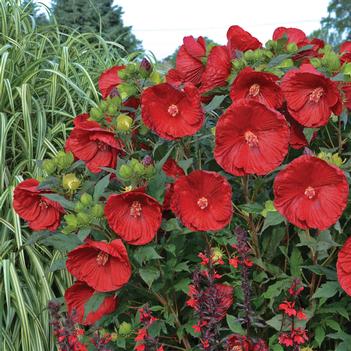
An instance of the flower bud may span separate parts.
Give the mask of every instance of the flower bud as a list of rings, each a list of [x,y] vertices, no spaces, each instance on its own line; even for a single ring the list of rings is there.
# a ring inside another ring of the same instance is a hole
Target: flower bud
[[[74,160],[74,157],[72,153],[70,152],[67,153],[63,151],[59,151],[56,155],[54,159],[55,164],[60,168],[63,169],[65,169],[69,167],[73,164]]]
[[[81,225],[86,225],[90,223],[90,217],[87,213],[81,212],[80,211],[77,215],[78,224]]]
[[[93,107],[90,111],[90,118],[96,121],[99,121],[103,119],[104,118],[104,114],[103,113],[98,107]]]
[[[245,52],[244,53],[244,59],[248,61],[253,61],[255,58],[255,54],[253,50],[249,50]]]
[[[118,110],[118,106],[114,105],[116,104],[110,103],[107,109],[107,113],[110,115],[114,115],[116,114]]]
[[[136,87],[134,85],[126,83],[123,83],[118,86],[118,90],[122,99],[125,99],[134,95],[137,93]]]
[[[86,206],[82,203],[83,202],[78,201],[75,206],[75,210],[76,212],[80,212],[84,210]]]
[[[105,112],[107,110],[108,106],[108,102],[106,100],[102,100],[104,101],[101,101],[99,105],[102,112]]]
[[[103,217],[104,213],[104,206],[101,204],[96,204],[92,207],[91,212],[92,216],[98,218],[99,218]]]
[[[327,52],[324,55],[321,60],[322,64],[326,66],[331,72],[333,72],[337,71],[340,67],[340,60],[338,56],[335,52],[331,51]]]
[[[278,44],[277,41],[273,40],[268,40],[265,46],[266,46],[267,49],[272,50],[273,50],[273,51],[277,49]]]
[[[296,53],[298,51],[298,47],[296,43],[289,43],[287,46],[287,51],[290,53]]]
[[[143,77],[143,78],[147,78],[150,74],[152,71],[152,66],[148,59],[144,58],[143,58],[140,64],[140,70]]]
[[[56,169],[56,165],[54,161],[52,160],[48,160],[48,159],[43,161],[42,166],[43,170],[47,172],[48,174],[52,174],[54,173]]]
[[[133,119],[129,116],[124,114],[122,114],[118,116],[116,120],[116,124],[117,130],[122,132],[126,132],[130,131],[131,128],[133,123]]]
[[[344,64],[342,71],[345,74],[343,75],[351,76],[351,62],[349,63]]]
[[[322,67],[321,66],[321,62],[319,58],[317,58],[313,57],[315,58],[310,58],[310,63],[316,68]]]
[[[138,129],[140,135],[144,136],[149,132],[149,128],[147,127],[142,123]]]
[[[118,334],[114,332],[110,334],[111,340],[112,342],[116,342],[118,338]]]
[[[152,164],[153,162],[153,160],[151,156],[150,155],[146,155],[143,159],[142,162],[144,166],[148,166]]]
[[[281,68],[290,68],[294,66],[294,63],[292,59],[286,59],[284,60],[276,67]]]
[[[217,247],[216,247],[212,249],[212,260],[215,262],[222,259],[223,257],[223,253],[221,249]]]
[[[131,324],[126,322],[122,322],[119,327],[119,331],[118,329],[119,334],[125,336],[131,333],[132,329],[132,325]]]
[[[119,168],[119,175],[121,178],[128,179],[133,175],[133,171],[128,165],[124,164]]]
[[[64,216],[65,221],[69,227],[70,226],[72,228],[77,228],[78,224],[78,220],[76,216],[73,214],[68,214]]]
[[[78,189],[81,184],[80,180],[76,177],[74,173],[70,173],[65,175],[64,175],[62,179],[62,184],[64,189],[73,191]]]
[[[88,205],[92,203],[93,199],[91,195],[87,193],[83,193],[85,194],[82,194],[80,200],[82,204],[87,206]]]
[[[145,176],[148,178],[152,178],[150,177],[154,176],[155,172],[155,169],[153,165],[148,165],[150,166],[146,166],[144,170]]]
[[[246,65],[245,61],[244,61],[240,59],[235,59],[237,60],[232,61],[232,65],[235,70],[238,71],[242,70]]]
[[[144,174],[145,170],[145,169],[144,165],[139,162],[137,163],[133,166],[133,170],[136,174],[140,176]]]

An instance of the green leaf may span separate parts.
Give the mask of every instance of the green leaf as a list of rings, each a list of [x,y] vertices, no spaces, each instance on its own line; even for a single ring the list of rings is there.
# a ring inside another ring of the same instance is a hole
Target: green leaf
[[[91,232],[91,228],[89,227],[85,227],[87,228],[82,228],[78,231],[77,236],[82,242],[86,239]]]
[[[303,263],[303,259],[300,250],[296,247],[294,247],[290,258],[290,271],[292,276],[296,277],[300,277],[301,275],[301,267]]]
[[[189,286],[191,282],[192,281],[188,278],[184,278],[174,285],[175,292],[176,291],[182,291],[186,294],[188,294]]]
[[[316,129],[312,128],[304,128],[303,131],[303,133],[308,143],[312,142],[311,141],[313,136]]]
[[[33,232],[31,236],[28,238],[25,244],[26,245],[32,245],[36,243],[38,241],[49,236],[53,235],[53,232],[52,232],[45,230],[43,231],[37,231]]]
[[[227,314],[226,319],[228,325],[231,331],[238,334],[243,335],[245,335],[245,331],[242,327],[241,324],[234,316]]]
[[[166,187],[166,182],[167,178],[165,174],[161,169],[149,182],[148,185],[148,194],[156,199],[159,203],[163,203]]]
[[[262,228],[261,233],[263,233],[265,229],[269,228],[268,227],[277,225],[283,222],[284,222],[284,217],[279,214],[281,213],[277,212],[268,212],[266,217]]]
[[[67,258],[63,258],[53,261],[51,265],[50,266],[47,271],[49,272],[53,272],[59,270],[65,269],[66,267],[66,262]]]
[[[319,326],[316,327],[315,332],[315,339],[319,347],[320,347],[325,338],[325,331],[323,327],[319,325]]]
[[[279,314],[275,316],[274,317],[267,321],[265,322],[273,328],[278,331],[280,331],[282,326],[283,316],[280,314]]]
[[[141,265],[145,262],[156,259],[162,259],[162,258],[156,251],[153,246],[140,246],[134,253],[134,255],[133,255],[137,262]]]
[[[139,273],[141,277],[148,286],[150,288],[153,282],[160,277],[160,273],[158,269],[155,267],[150,266],[150,267],[145,268],[141,268],[139,269]]]
[[[272,58],[266,67],[271,68],[278,65],[284,61],[285,60],[291,57],[291,54],[282,54]]]
[[[243,210],[248,213],[255,214],[261,214],[261,213],[264,208],[261,204],[257,203],[251,203],[247,204],[239,205],[239,208]]]
[[[110,174],[108,174],[97,182],[96,186],[95,186],[93,198],[95,202],[99,201],[100,198],[103,194],[105,190],[109,184],[110,180]]]
[[[65,209],[74,210],[75,206],[75,204],[71,201],[68,200],[64,197],[58,194],[54,194],[50,193],[52,194],[45,194],[41,195],[53,201],[57,202],[62,205],[61,206],[65,208]]]
[[[85,303],[84,308],[84,318],[85,320],[87,316],[90,312],[94,312],[97,311],[100,306],[103,302],[106,297],[110,295],[110,294],[105,293],[95,292],[89,300]]]
[[[211,101],[208,105],[205,106],[205,112],[207,112],[207,113],[215,110],[219,107],[226,97],[226,95],[216,95]]]
[[[51,246],[58,250],[63,252],[72,250],[76,247],[82,244],[82,241],[78,239],[79,238],[75,235],[66,235],[59,233],[57,233],[53,235],[41,240],[40,242],[44,245],[49,246]]]
[[[339,283],[336,281],[328,281],[320,286],[316,291],[313,296],[313,298],[329,298],[334,296],[340,289]]]
[[[178,165],[182,168],[185,173],[187,173],[188,170],[193,163],[193,158],[188,158],[190,159],[182,160],[178,161]]]

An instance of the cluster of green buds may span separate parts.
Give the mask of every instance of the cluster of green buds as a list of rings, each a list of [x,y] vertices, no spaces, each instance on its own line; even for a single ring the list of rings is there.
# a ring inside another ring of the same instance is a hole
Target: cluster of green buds
[[[338,166],[336,167],[341,167],[345,160],[343,161],[341,157],[337,154],[339,153],[334,153],[334,154],[322,151],[323,152],[318,153],[317,157],[329,163]]]
[[[145,179],[147,180],[151,178],[155,175],[155,169],[152,163],[152,159],[147,155],[141,163],[139,160],[133,158],[127,163],[120,166],[118,173],[119,177],[133,185],[138,184],[141,180]]]
[[[71,193],[72,193],[77,190],[80,186],[81,185],[81,181],[78,179],[74,173],[69,173],[62,176],[62,185],[64,189]]]
[[[74,157],[72,153],[70,152],[59,151],[52,159],[45,159],[42,164],[42,167],[45,172],[50,175],[55,173],[57,170],[57,172],[61,172],[67,169],[72,165],[74,161]]]
[[[107,99],[101,101],[98,105],[99,106],[93,107],[90,111],[90,119],[91,119],[98,122],[104,121],[106,117],[115,117],[119,115],[122,102],[120,97],[119,96],[116,96],[112,97],[107,97]]]
[[[104,215],[104,207],[102,204],[94,202],[93,198],[89,193],[84,193],[80,196],[80,200],[76,204],[74,209],[76,213],[71,213],[64,216],[64,218],[66,225],[62,232],[67,234],[77,230],[88,225],[94,221],[94,220],[102,218]]]

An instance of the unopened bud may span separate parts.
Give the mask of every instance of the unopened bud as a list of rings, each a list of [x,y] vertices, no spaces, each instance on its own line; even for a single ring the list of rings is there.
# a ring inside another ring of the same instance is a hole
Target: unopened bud
[[[81,184],[80,180],[78,179],[74,173],[70,173],[63,176],[62,181],[63,188],[69,190],[73,191],[78,189]]]
[[[82,194],[80,199],[81,203],[87,206],[88,205],[92,203],[93,199],[91,195],[87,193],[83,193],[85,194]]]
[[[49,174],[50,174],[54,173],[56,169],[56,165],[54,161],[52,160],[44,160],[42,164],[42,166],[43,170],[44,170]]]
[[[126,322],[122,322],[119,327],[119,331],[118,329],[119,334],[123,335],[124,336],[130,334],[132,330],[132,326],[131,324]]]
[[[130,131],[131,128],[133,123],[133,119],[129,116],[124,114],[122,114],[118,116],[116,120],[116,126],[117,130],[122,132],[126,132]]]

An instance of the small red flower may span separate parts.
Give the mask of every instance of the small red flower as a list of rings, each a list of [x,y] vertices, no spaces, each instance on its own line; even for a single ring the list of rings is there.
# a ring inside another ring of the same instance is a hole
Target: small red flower
[[[170,71],[167,76],[167,82],[171,84],[174,83],[180,83],[190,82],[198,86],[201,82],[202,75],[204,71],[205,67],[202,60],[206,55],[206,43],[203,37],[199,37],[196,41],[193,36],[188,36],[183,38],[183,44],[179,49],[176,59],[176,66],[175,70]]]
[[[298,69],[289,71],[284,77],[281,85],[283,93],[286,99],[288,111],[294,119],[302,125],[308,127],[319,127],[327,124],[331,113],[339,115],[342,107],[340,94],[335,83],[323,75],[310,65],[303,65]]]
[[[307,320],[307,317],[303,310],[298,310],[296,314],[297,319],[300,320]]]
[[[289,334],[284,332],[279,335],[278,340],[279,344],[287,346],[287,347],[292,346],[294,345],[294,341],[292,336]]]
[[[234,257],[230,259],[229,258],[229,263],[233,268],[237,269],[239,265],[239,257]]]
[[[274,207],[290,222],[296,226],[303,229],[313,228],[324,230],[336,222],[346,207],[349,189],[346,177],[340,169],[316,157],[304,155],[292,161],[286,168],[279,172],[274,181]]]
[[[307,341],[308,341],[308,337],[305,330],[300,328],[297,328],[292,331],[291,335],[293,339],[294,343],[298,345],[303,344]]]
[[[228,347],[227,351],[250,351],[252,347],[252,345],[249,338],[245,336],[237,334],[232,334],[232,335],[228,337],[227,341]]]
[[[129,281],[131,274],[131,268],[127,252],[125,247],[120,239],[116,239],[109,244],[104,242],[100,242],[89,240],[84,244],[79,246],[68,253],[68,258],[66,264],[68,271],[79,280],[85,282],[96,291],[104,292],[113,291],[119,289]]]
[[[272,73],[264,72],[256,72],[250,67],[245,67],[238,75],[235,79],[231,87],[230,96],[233,101],[241,99],[252,99],[260,102],[272,108],[280,108],[283,102],[283,95],[280,87],[277,83],[279,78]]]
[[[117,234],[130,245],[144,245],[150,242],[155,236],[161,224],[162,216],[160,204],[152,197],[140,191],[132,191],[124,193],[111,195],[108,199],[105,208],[105,214],[110,227]]]
[[[347,294],[351,296],[351,237],[349,237],[344,244],[342,248],[339,252],[336,266],[337,270],[337,274],[339,283],[342,288]]]
[[[118,74],[119,71],[125,69],[125,66],[121,65],[123,66],[115,66],[104,71],[100,76],[98,81],[98,85],[103,99],[106,99],[111,93],[122,81]]]
[[[161,137],[168,140],[172,140],[183,137],[193,135],[202,127],[204,120],[204,113],[201,106],[201,102],[199,93],[196,87],[191,83],[186,83],[183,90],[178,89],[167,83],[163,83],[148,88],[144,90],[141,97],[142,111],[142,117],[144,124]]]
[[[76,322],[85,325],[90,325],[101,319],[105,315],[109,314],[115,311],[117,307],[117,298],[114,296],[107,296],[103,301],[96,311],[89,312],[84,320],[84,315],[85,305],[94,294],[94,289],[90,287],[84,282],[77,281],[76,283],[66,290],[64,297],[66,302],[69,314],[73,314],[76,318]]]
[[[308,44],[308,39],[305,33],[301,30],[297,28],[295,28],[277,27],[279,28],[276,28],[273,34],[273,40],[277,40],[282,38],[285,35],[287,37],[288,43],[296,43],[299,48]]]
[[[14,191],[13,207],[19,216],[28,222],[29,227],[34,231],[45,230],[55,231],[59,227],[62,214],[64,213],[64,209],[60,204],[45,197],[43,195],[51,192],[47,190],[38,190],[39,182],[34,179],[28,179],[23,181],[17,185]]]
[[[93,173],[98,173],[101,171],[101,167],[115,168],[117,161],[117,155],[121,153],[123,146],[122,142],[116,139],[114,133],[101,127],[97,122],[88,120],[89,116],[88,114],[83,114],[76,117],[74,121],[74,128],[66,142],[65,150],[72,152],[76,158],[85,162],[88,169]]]
[[[262,47],[262,43],[257,39],[238,25],[234,25],[228,29],[227,34],[228,44],[227,44],[231,57],[232,58],[236,58],[237,54],[236,51],[244,52],[248,50],[255,50]]]
[[[231,186],[226,179],[218,173],[198,170],[186,176],[179,177],[174,185],[174,193],[171,202],[171,209],[187,228],[196,231],[221,230],[230,223],[233,211],[231,198],[232,194]]]
[[[231,63],[229,53],[226,46],[216,46],[212,48],[208,58],[205,70],[202,76],[202,83],[199,91],[203,94],[210,92],[213,89],[221,87],[225,87],[227,84],[227,80],[231,72]]]
[[[285,301],[284,302],[280,304],[278,308],[286,314],[291,317],[292,316],[296,316],[297,314],[297,312],[295,308],[295,302]]]
[[[214,155],[217,162],[223,169],[229,173],[239,176],[250,174],[264,175],[272,171],[281,164],[286,155],[288,150],[289,134],[289,127],[283,115],[276,111],[254,100],[240,100],[231,105],[220,118],[216,127],[216,137]]]

